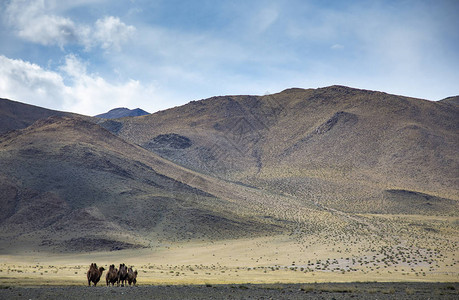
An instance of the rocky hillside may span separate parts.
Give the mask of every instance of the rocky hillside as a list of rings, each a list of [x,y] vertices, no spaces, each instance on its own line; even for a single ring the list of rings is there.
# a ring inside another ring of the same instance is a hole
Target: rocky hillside
[[[233,238],[279,231],[283,228],[282,224],[256,217],[256,213],[249,218],[248,212],[254,211],[242,202],[246,199],[231,192],[233,188],[217,183],[179,167],[137,146],[128,143],[97,125],[80,118],[70,117],[52,117],[37,122],[25,129],[13,131],[0,137],[0,188],[1,192],[0,235],[0,250],[41,247],[62,251],[115,250],[121,248],[153,246],[161,240],[172,240]],[[236,209],[234,202],[239,202]]]
[[[13,130],[17,129],[21,129],[29,126],[36,121],[42,119],[52,116],[64,116],[77,115],[75,114],[47,109],[2,98],[0,98],[0,134]]]
[[[446,102],[436,102],[338,86],[316,89],[289,89],[277,94],[261,96],[225,96],[190,102],[186,105],[156,113],[142,118],[121,120],[118,124],[117,132],[120,137],[143,147],[190,169],[224,179],[255,186],[278,193],[309,199],[348,211],[378,212],[403,210],[391,191],[396,190],[428,195],[437,199],[450,199],[447,206],[439,205],[447,209],[459,199],[458,179],[459,159],[456,152],[459,147],[459,108]],[[185,147],[174,147],[172,142],[159,147],[156,142],[162,135],[178,141],[188,140]],[[420,210],[432,211],[431,206],[420,197]],[[405,199],[402,192],[398,196]]]
[[[129,248],[162,246],[169,242],[229,240],[279,234],[296,237],[304,235],[331,234],[339,238],[342,233],[371,236],[378,229],[361,214],[401,214],[457,217],[459,194],[459,109],[452,98],[436,102],[338,86],[317,89],[289,89],[276,94],[261,96],[225,96],[190,102],[186,105],[144,116],[105,120],[52,111],[7,100],[0,100],[0,206],[0,253],[37,249],[56,252],[114,250]]]

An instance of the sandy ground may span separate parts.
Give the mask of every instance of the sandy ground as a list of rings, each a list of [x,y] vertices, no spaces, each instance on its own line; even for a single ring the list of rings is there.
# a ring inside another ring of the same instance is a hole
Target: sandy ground
[[[0,285],[84,285],[86,274],[90,264],[94,262],[106,269],[112,264],[118,265],[124,263],[138,270],[138,281],[140,285],[177,284],[245,284],[339,282],[363,282],[367,281],[390,282],[459,282],[459,249],[453,245],[438,250],[399,245],[382,248],[376,244],[362,241],[356,246],[351,246],[341,243],[324,243],[322,238],[307,240],[308,245],[281,236],[275,237],[226,241],[194,243],[179,243],[153,248],[105,252],[70,254],[62,254],[39,252],[26,252],[0,256]],[[104,280],[106,272],[103,273],[101,283],[105,284]]]
[[[0,290],[0,299],[459,299],[459,283],[347,283],[343,284],[335,283],[326,283],[324,284],[298,284],[246,285],[190,285],[186,286],[180,285],[143,286],[135,287],[105,287],[61,286],[39,287],[9,287],[3,286]]]
[[[406,235],[402,238],[383,239],[379,236],[330,236],[329,232],[323,235],[293,236],[275,236],[236,240],[165,243],[148,248],[106,252],[70,253],[48,253],[41,250],[27,250],[0,254],[0,299],[228,299],[437,299],[459,299],[459,250],[455,228],[449,221],[441,226],[452,232],[447,237],[434,232],[424,235]],[[138,287],[105,287],[105,271],[97,287],[88,287],[86,277],[89,265],[94,262],[106,269],[112,264],[124,263],[138,270]]]

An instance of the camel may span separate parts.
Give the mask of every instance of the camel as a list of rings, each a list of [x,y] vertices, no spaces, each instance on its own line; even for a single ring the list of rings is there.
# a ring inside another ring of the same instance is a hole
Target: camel
[[[105,269],[102,267],[98,268],[96,263],[92,263],[87,273],[88,285],[89,286],[90,286],[92,281],[94,284],[95,287],[99,281],[102,274]]]
[[[128,278],[127,265],[126,267],[124,263],[119,265],[121,266],[120,267],[118,271],[117,285],[119,286],[121,281],[121,286],[124,286],[126,284],[127,276]]]
[[[108,287],[111,283],[113,287],[116,282],[117,282],[118,278],[118,269],[114,267],[116,266],[114,264],[110,265],[109,269],[106,275],[106,283]]]
[[[135,287],[136,284],[136,278],[138,273],[136,269],[136,271],[133,271],[132,267],[129,267],[128,272],[127,280],[130,287],[132,282]]]

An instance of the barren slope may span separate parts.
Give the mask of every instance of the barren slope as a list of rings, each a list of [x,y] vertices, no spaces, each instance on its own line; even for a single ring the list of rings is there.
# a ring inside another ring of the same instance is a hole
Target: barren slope
[[[30,126],[33,123],[38,120],[50,117],[51,116],[77,116],[77,114],[53,110],[48,109],[40,107],[6,99],[0,98],[0,134],[13,130],[20,129]],[[86,119],[90,119],[90,117],[79,116]]]
[[[338,86],[317,89],[289,89],[277,94],[261,96],[226,96],[207,99],[142,117],[120,120],[116,123],[101,124],[109,129],[115,128],[120,137],[137,144],[185,167],[221,178],[308,200],[350,212],[397,212],[431,214],[447,214],[457,207],[459,179],[459,163],[457,153],[459,146],[459,107],[443,102],[436,102]],[[411,193],[418,195],[415,201]]]
[[[0,136],[0,175],[2,212],[0,216],[2,251],[7,251],[8,245],[15,249],[22,246],[26,249],[39,245],[56,250],[92,250],[147,246],[153,246],[163,240],[210,239],[235,238],[250,235],[256,236],[268,232],[279,232],[283,229],[282,223],[255,217],[256,213],[248,205],[244,205],[244,199],[225,184],[218,184],[175,165],[137,146],[129,144],[97,125],[78,118],[54,117],[36,123],[30,127]],[[190,177],[197,188],[181,182]]]

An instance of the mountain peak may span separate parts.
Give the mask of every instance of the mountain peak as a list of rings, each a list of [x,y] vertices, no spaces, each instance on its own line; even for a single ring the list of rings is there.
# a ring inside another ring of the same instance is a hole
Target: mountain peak
[[[139,108],[134,109],[130,110],[130,109],[123,107],[119,107],[121,108],[116,108],[112,109],[106,113],[100,114],[95,116],[95,117],[107,119],[114,119],[126,117],[134,117],[139,116],[148,115],[149,113]]]

